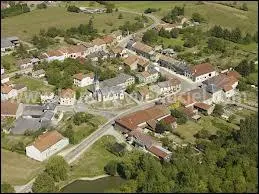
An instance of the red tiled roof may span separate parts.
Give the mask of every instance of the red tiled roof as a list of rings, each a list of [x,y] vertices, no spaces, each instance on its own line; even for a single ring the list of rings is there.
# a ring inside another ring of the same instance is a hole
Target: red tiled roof
[[[149,63],[149,61],[147,60],[145,60],[139,57],[138,60],[138,64],[143,67],[146,67]]]
[[[140,141],[148,148],[154,144],[155,142],[152,137],[141,132],[141,131],[137,129],[132,131],[129,134],[129,135],[134,137],[138,140]]]
[[[114,39],[111,35],[106,35],[108,36],[105,36],[102,38],[105,43],[108,44],[112,43]]]
[[[236,78],[236,79],[240,79],[241,77],[241,75],[236,71],[231,71],[227,72],[227,74],[228,76],[232,76]]]
[[[124,63],[129,66],[130,66],[138,60],[138,57],[134,55],[132,55],[130,56],[125,59],[124,58]]]
[[[140,74],[144,77],[146,78],[150,76],[150,73],[146,71],[141,72],[138,74]]]
[[[136,48],[134,49],[139,50],[143,52],[148,53],[152,51],[153,49],[153,48],[147,45],[140,42],[135,42],[137,43],[133,44],[133,48]]]
[[[167,153],[155,146],[151,146],[151,147],[147,149],[149,151],[155,155],[160,158],[164,158],[162,159],[166,158],[169,154]]]
[[[6,85],[1,86],[1,93],[6,94],[8,94],[13,88],[5,84]]]
[[[41,152],[45,151],[46,150],[53,145],[54,145],[58,142],[64,138],[59,132],[55,131],[49,131],[51,132],[47,132],[41,135],[36,139],[32,145],[36,148]]]
[[[1,102],[1,116],[7,115],[11,115],[15,116],[19,105],[18,103],[9,101],[3,101],[5,102]]]
[[[161,120],[163,121],[167,124],[170,124],[176,122],[176,118],[175,118],[171,115],[170,115],[166,117]]]
[[[191,117],[195,115],[196,113],[194,111],[193,107],[191,107],[185,108],[187,107],[183,107],[181,108],[184,113],[188,116]]]
[[[64,54],[58,50],[50,50],[52,51],[48,51],[47,54],[49,57],[57,56],[61,56]]]
[[[93,40],[92,41],[93,45],[95,45],[99,46],[105,44],[104,40],[100,39],[101,38],[97,38]]]
[[[123,49],[123,48],[119,46],[111,49],[113,53],[117,54],[122,53]]]
[[[199,64],[192,67],[191,69],[193,76],[198,76],[202,75],[215,71],[214,67],[211,64],[207,63],[201,63],[203,64]]]
[[[129,130],[133,130],[137,128],[139,124],[141,124],[153,119],[158,119],[166,115],[170,114],[170,111],[163,105],[157,105],[150,108],[143,110],[138,111],[125,116],[119,119],[116,119],[115,122]]]
[[[223,88],[223,89],[225,92],[229,91],[233,89],[232,86],[228,85],[225,85]]]
[[[74,98],[75,92],[75,91],[69,88],[67,89],[63,89],[61,92],[61,97],[66,98]]]
[[[138,89],[138,91],[141,95],[142,96],[146,96],[149,92],[148,87],[142,87]]]
[[[199,102],[198,102],[194,104],[194,108],[195,107],[205,110],[208,110],[211,106],[205,103]]]
[[[79,73],[74,75],[74,78],[81,81],[83,79],[87,77],[93,78],[94,77],[94,73],[92,72],[87,74]]]

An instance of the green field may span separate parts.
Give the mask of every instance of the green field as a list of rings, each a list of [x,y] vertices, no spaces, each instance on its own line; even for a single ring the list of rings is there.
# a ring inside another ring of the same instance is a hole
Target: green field
[[[2,166],[2,170],[1,174],[2,182],[6,182],[13,185],[20,185],[25,184],[33,178],[39,173],[39,171],[43,170],[44,166],[43,167],[44,164],[31,159],[30,159],[24,155],[2,149],[1,148],[2,160],[1,162]]]
[[[13,81],[15,84],[23,83],[22,84],[26,85],[28,90],[33,91],[49,91],[53,90],[54,87],[50,85],[45,85],[43,81],[41,80],[36,79],[22,76],[23,77],[21,77],[17,79],[14,78]]]
[[[1,64],[3,65],[5,63],[9,63],[10,65],[10,69],[5,69],[5,73],[8,73],[13,72],[19,70],[18,66],[16,65],[17,61],[17,59],[12,55],[4,55],[6,56],[1,56]]]
[[[103,29],[106,29],[106,33],[109,33],[112,28],[117,28],[121,25],[123,25],[125,21],[132,21],[136,14],[122,13],[124,19],[118,19],[119,12],[114,12],[110,14],[105,13],[101,14],[91,14],[77,13],[67,12],[65,7],[49,7],[45,10],[34,10],[29,13],[24,14],[4,19],[2,19],[1,30],[2,36],[17,36],[21,39],[27,41],[31,39],[33,35],[38,34],[41,29],[47,29],[50,27],[56,27],[66,29],[79,26],[79,24],[87,24],[90,18],[93,17],[93,21],[94,27],[98,29],[98,32],[102,32]]]
[[[107,150],[107,145],[110,143],[115,143],[116,141],[114,137],[110,136],[104,136],[99,140],[85,153],[83,155],[73,166],[70,174],[73,178],[84,177],[91,177],[105,174],[104,170],[104,166],[110,161],[113,160],[117,160],[121,157],[119,157],[113,154]]]
[[[220,118],[218,118],[211,116],[202,116],[202,118],[197,122],[192,121],[194,120],[188,120],[185,124],[179,125],[178,126],[176,130],[184,139],[184,141],[191,142],[189,143],[194,143],[196,139],[193,135],[194,135],[199,131],[202,129],[203,129],[207,130],[210,134],[214,134],[219,130],[224,130],[221,128],[217,126],[221,126],[219,124],[216,126],[215,122],[230,127],[228,128],[239,129],[240,128],[236,125],[232,123],[228,123],[228,122]]]
[[[143,12],[146,8],[161,8],[161,10],[157,12],[153,13],[153,14],[158,16],[162,18],[164,16],[175,6],[183,6],[185,3],[185,16],[191,17],[193,13],[198,12],[206,19],[208,23],[207,27],[210,27],[214,25],[220,25],[224,27],[231,28],[239,27],[243,32],[255,32],[257,29],[257,2],[247,2],[248,7],[249,11],[244,11],[233,8],[226,6],[210,2],[206,2],[205,4],[201,5],[197,5],[196,2],[174,2],[166,1],[168,2],[158,1],[141,1],[133,3],[129,1],[123,2],[115,2],[116,6],[123,8],[125,8]],[[241,2],[237,2],[238,6],[242,4]]]

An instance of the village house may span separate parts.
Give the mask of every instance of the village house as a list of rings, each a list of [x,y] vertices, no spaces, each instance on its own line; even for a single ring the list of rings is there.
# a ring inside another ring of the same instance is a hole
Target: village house
[[[102,38],[102,39],[105,43],[107,46],[114,46],[116,43],[117,42],[115,38],[111,35],[107,35],[103,37]]]
[[[84,56],[86,56],[94,52],[95,52],[95,50],[94,45],[90,42],[85,42],[80,44],[83,45],[85,48]]]
[[[151,59],[152,57],[155,53],[153,48],[143,43],[139,42],[135,42],[132,46],[132,50],[139,54],[140,55],[146,58]]]
[[[69,139],[65,137],[63,137],[60,133],[55,130],[54,131],[50,131],[46,132],[41,135],[30,145],[26,147],[26,154],[28,157],[41,162],[45,160],[53,155],[65,147],[69,144]]]
[[[115,38],[117,42],[121,40],[122,40],[123,36],[122,35],[122,31],[118,30],[111,33],[111,35]]]
[[[199,111],[208,115],[210,115],[213,111],[215,107],[215,105],[210,105],[200,102],[198,102],[194,104],[194,108],[195,108]]]
[[[94,51],[96,52],[97,51],[102,51],[106,50],[106,44],[104,40],[99,38],[95,38],[97,39],[92,40],[92,43],[94,47]]]
[[[14,101],[6,100],[8,101],[5,101],[1,102],[1,118],[4,117],[10,117],[19,118],[17,117],[21,116],[21,114],[22,110],[21,112],[22,107],[21,109],[22,104],[20,103],[18,103]]]
[[[111,49],[111,54],[115,57],[120,57],[124,58],[128,57],[126,49],[122,47],[118,46],[114,48],[113,46]]]
[[[41,60],[46,60],[48,62],[52,62],[50,61],[56,60],[63,61],[65,58],[65,56],[61,51],[57,50],[53,50],[49,51],[47,53],[43,53],[41,57],[39,57],[43,59]]]
[[[17,94],[20,94],[26,91],[27,91],[27,87],[23,84],[16,84],[12,87],[17,91]]]
[[[207,91],[213,94],[213,101],[216,103],[224,101],[226,99],[230,98],[235,94],[235,90],[238,84],[238,78],[240,77],[238,73],[230,73],[232,72],[225,74],[220,74],[203,82],[202,82],[204,87],[206,87]]]
[[[32,68],[33,66],[33,65],[30,58],[25,58],[27,59],[21,59],[17,61],[17,65],[18,65],[20,69]]]
[[[45,70],[41,69],[39,70],[33,71],[32,74],[33,79],[34,78],[39,78],[37,79],[44,77],[45,77]]]
[[[171,115],[169,110],[168,110],[166,106],[162,105],[156,105],[152,107],[147,109],[138,111],[127,115],[115,120],[115,127],[122,131],[124,133],[128,133],[138,128],[143,128],[149,125],[146,123],[151,120],[160,120],[170,115]]]
[[[137,67],[138,61],[138,57],[135,55],[130,55],[132,56],[128,56],[128,57],[123,60],[125,61],[123,61],[126,66],[130,67],[130,70],[135,71],[133,70],[137,70],[138,66]]]
[[[137,77],[140,83],[144,83],[148,84],[149,83],[156,82],[158,80],[159,76],[158,71],[154,70],[156,69],[150,68],[146,71],[140,72],[136,74]]]
[[[161,120],[166,124],[170,124],[171,125],[174,130],[175,128],[176,130],[177,126],[176,118],[171,115],[170,115],[162,119]]]
[[[5,85],[1,85],[1,100],[7,100],[12,98],[16,98],[18,94],[16,89],[15,89],[12,87],[8,85],[4,84]]]
[[[17,37],[7,37],[5,38],[1,38],[1,53],[5,53],[3,52],[14,50],[15,47],[18,46],[19,46],[19,38]]]
[[[149,94],[149,90],[147,86],[145,86],[138,88],[138,89],[136,93],[136,96],[139,101],[142,101],[149,100],[150,96]]]
[[[99,59],[104,60],[108,58],[110,56],[107,52],[103,51],[97,51],[92,53],[88,55],[87,54],[87,59],[90,59],[92,61],[97,62]]]
[[[176,93],[180,92],[181,88],[181,81],[176,78],[172,78],[172,79],[162,82],[158,82],[157,84],[153,85],[150,86],[150,90],[151,90],[159,95],[165,95],[171,93]]]
[[[26,130],[30,130],[30,131],[34,132],[44,127],[45,128],[50,126],[54,123],[52,122],[55,118],[54,116],[57,112],[56,104],[54,103],[47,103],[43,105],[38,105],[22,104],[21,108],[20,109],[20,116],[16,119],[14,127],[13,127],[9,130],[14,134],[20,135],[24,134]]]
[[[4,84],[10,81],[9,76],[5,74],[6,75],[1,75],[1,84]]]
[[[45,103],[45,102],[53,99],[54,97],[54,92],[45,91],[47,92],[42,92],[40,96],[42,104],[43,103]]]
[[[74,85],[78,86],[79,87],[83,87],[93,84],[94,80],[94,73],[92,72],[87,74],[79,73],[75,75],[74,76]]]
[[[171,57],[169,57],[165,55],[160,55],[158,62],[162,67],[165,67],[181,75],[183,75],[187,77],[190,77],[189,68],[188,64],[182,61],[179,61]]]
[[[191,75],[192,80],[195,82],[202,82],[208,79],[217,75],[217,73],[215,69],[211,64],[207,63],[201,63],[203,64],[199,64],[194,66],[190,68],[189,72]]]
[[[64,89],[61,91],[60,98],[60,105],[74,105],[76,100],[75,91],[69,88],[68,89]]]
[[[202,102],[206,104],[211,105],[213,103],[213,99],[211,93],[209,93],[206,89],[202,88],[196,88],[198,89],[194,89],[189,91],[182,95],[184,96],[181,97],[186,96],[187,96],[190,102],[191,101],[192,101],[196,103],[197,102]]]

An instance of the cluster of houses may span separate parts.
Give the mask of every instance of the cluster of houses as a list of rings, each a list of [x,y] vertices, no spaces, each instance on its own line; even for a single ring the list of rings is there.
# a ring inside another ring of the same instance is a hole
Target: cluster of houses
[[[106,10],[106,8],[95,8],[83,7],[79,7],[80,11],[84,13],[90,14],[99,13],[104,13]]]
[[[148,151],[159,158],[165,160],[169,160],[172,154],[173,153],[162,147],[161,143],[156,141],[150,136],[144,133],[144,129],[149,129],[147,130],[155,131],[156,126],[157,122],[162,120],[166,122],[167,124],[171,124],[173,128],[177,128],[176,119],[171,116],[170,112],[165,105],[156,105],[152,107],[144,110],[138,111],[120,118],[115,120],[115,128],[119,130],[127,137],[128,141]]]
[[[19,38],[17,37],[7,37],[5,38],[1,38],[1,56],[8,52],[9,51],[13,51],[15,47],[19,46],[20,45]]]

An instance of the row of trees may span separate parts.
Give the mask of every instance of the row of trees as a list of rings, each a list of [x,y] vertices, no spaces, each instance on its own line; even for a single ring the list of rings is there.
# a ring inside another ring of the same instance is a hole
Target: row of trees
[[[57,192],[58,190],[57,185],[56,187],[55,182],[63,181],[67,179],[68,177],[69,164],[65,161],[63,157],[59,156],[54,156],[48,160],[47,164],[46,164],[44,172],[39,175],[38,176],[35,180],[32,186],[32,191],[36,193],[46,193]]]
[[[162,18],[163,21],[168,23],[172,23],[179,22],[179,20],[178,16],[183,16],[184,14],[184,7],[180,8],[182,7],[175,6],[174,9],[171,10],[167,15]]]
[[[5,9],[1,10],[1,19],[8,17],[19,15],[25,13],[30,12],[30,8],[28,7],[26,3],[25,4],[21,4],[19,3],[15,4],[15,2],[11,2],[13,3],[10,3],[10,7]]]
[[[248,33],[243,37],[240,29],[238,28],[232,29],[234,30],[228,30],[226,27],[225,29],[220,26],[215,25],[213,28],[211,28],[209,32],[211,36],[213,36],[219,38],[223,38],[223,39],[231,41],[237,43],[248,44],[254,41],[257,42],[258,42],[258,32],[255,33],[253,37],[250,33]]]
[[[240,130],[236,131],[226,131],[224,130],[218,131],[216,135],[208,135],[204,129],[199,135],[200,139],[197,140],[196,147],[204,153],[199,155],[193,153],[193,148],[189,146],[175,150],[173,157],[170,162],[161,162],[150,155],[136,151],[131,154],[126,156],[121,162],[113,162],[109,167],[114,174],[118,173],[122,177],[128,180],[124,185],[113,191],[120,192],[180,192],[184,193],[193,192],[229,192],[233,193],[238,192],[257,192],[257,174],[258,170],[257,166],[258,162],[258,131],[257,126],[258,122],[257,115],[250,115],[240,122]]]

